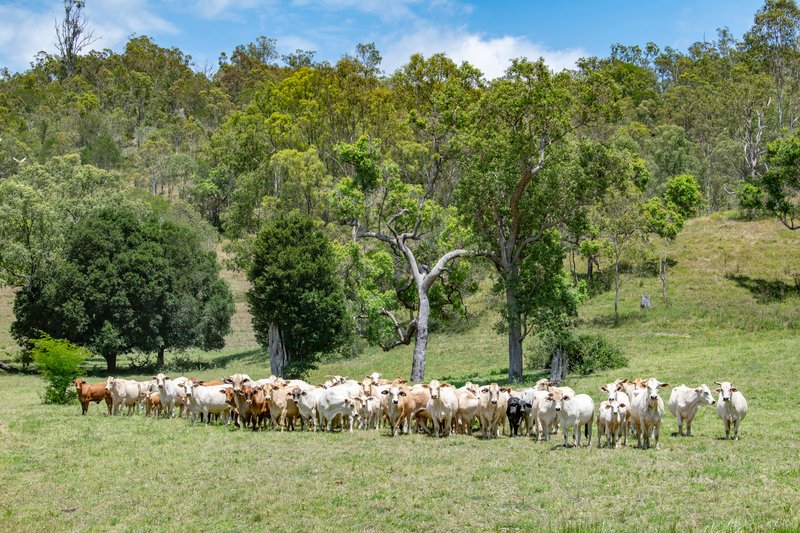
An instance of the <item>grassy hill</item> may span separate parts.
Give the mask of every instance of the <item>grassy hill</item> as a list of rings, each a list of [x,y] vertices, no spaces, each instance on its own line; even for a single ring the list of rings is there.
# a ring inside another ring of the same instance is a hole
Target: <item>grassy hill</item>
[[[252,434],[223,427],[190,427],[186,421],[103,416],[95,406],[82,418],[78,406],[43,406],[39,401],[40,380],[31,376],[0,376],[0,526],[3,530],[58,529],[148,530],[157,529],[328,529],[333,525],[345,530],[522,528],[536,530],[568,527],[617,530],[708,528],[718,530],[800,528],[800,416],[797,377],[800,373],[800,232],[791,233],[772,221],[742,222],[722,216],[692,220],[670,249],[669,305],[661,304],[659,278],[623,276],[620,326],[612,327],[613,293],[596,296],[580,310],[580,330],[605,335],[630,359],[628,368],[569,379],[569,385],[600,400],[598,386],[617,377],[654,376],[673,385],[731,380],[745,394],[751,407],[736,443],[722,440],[722,424],[712,409],[702,409],[695,420],[693,438],[671,437],[676,421],[665,415],[661,450],[562,449],[560,438],[543,444],[522,438],[487,441],[461,435],[438,441],[418,434],[390,439],[386,431],[349,434],[266,433]],[[496,314],[486,311],[473,329],[458,335],[431,335],[426,377],[454,380],[503,381],[507,366],[506,339],[492,331]],[[191,374],[208,378],[240,370],[259,377],[269,373],[266,357],[253,340],[243,299],[246,283],[229,272],[236,295],[237,313],[227,349],[214,353],[196,353],[191,356],[215,361],[214,368]],[[334,373],[357,377],[378,370],[389,376],[409,374],[411,349],[384,352],[371,348],[358,358],[325,362],[311,377],[312,382]],[[8,290],[0,294],[0,349],[16,350],[6,331],[11,316]],[[641,293],[651,293],[655,308],[643,313],[637,304]]]

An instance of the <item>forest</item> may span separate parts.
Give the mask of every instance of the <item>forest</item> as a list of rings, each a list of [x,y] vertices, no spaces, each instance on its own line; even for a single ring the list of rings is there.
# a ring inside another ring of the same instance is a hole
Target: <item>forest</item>
[[[515,58],[501,78],[488,79],[470,63],[457,64],[445,55],[413,55],[396,71],[384,72],[380,50],[365,42],[333,63],[316,60],[313,50],[279,55],[276,41],[263,35],[221,54],[215,72],[198,72],[189,55],[142,35],[130,38],[122,52],[89,50],[82,1],[67,0],[57,35],[59,54],[39,53],[25,72],[0,71],[0,282],[14,290],[12,334],[19,344],[18,364],[30,364],[29,349],[42,334],[66,339],[102,356],[114,372],[118,356],[131,353],[154,354],[159,369],[170,355],[189,348],[222,349],[235,308],[230,287],[219,275],[222,265],[246,275],[247,299],[255,335],[276,375],[303,375],[327,358],[352,356],[373,345],[386,350],[413,344],[410,379],[424,380],[428,337],[466,329],[475,321],[466,300],[477,294],[498,313],[494,329],[508,338],[508,382],[523,380],[525,341],[535,337],[549,346],[551,379],[559,381],[586,356],[574,331],[579,306],[595,293],[615,292],[613,321],[618,322],[620,273],[653,272],[660,277],[660,293],[645,296],[656,306],[670,303],[671,248],[689,219],[725,211],[747,220],[775,220],[774,233],[800,230],[800,10],[794,0],[766,0],[744,36],[720,28],[715,38],[678,50],[657,44],[612,44],[607,57],[583,57],[572,70],[555,72],[541,58]]]

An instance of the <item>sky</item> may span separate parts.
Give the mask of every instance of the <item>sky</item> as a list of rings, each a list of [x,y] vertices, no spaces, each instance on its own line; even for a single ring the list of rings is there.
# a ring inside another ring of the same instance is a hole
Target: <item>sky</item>
[[[229,53],[238,45],[254,41],[261,35],[276,39],[281,54],[299,49],[316,51],[316,59],[334,62],[344,54],[353,54],[356,44],[374,42],[383,57],[382,69],[388,74],[405,63],[412,53],[419,52],[426,56],[442,51],[458,62],[467,60],[491,78],[501,75],[513,57],[543,58],[553,69],[571,68],[578,57],[607,56],[612,43],[644,45],[648,41],[682,50],[697,41],[715,39],[717,28],[728,27],[738,39],[748,30],[764,0],[508,0],[387,0],[86,0],[85,14],[97,40],[90,48],[122,51],[129,37],[147,35],[162,47],[176,47],[191,56],[196,70],[215,71],[221,51]],[[0,65],[14,72],[27,70],[37,51],[55,52],[54,20],[63,17],[63,0],[0,0]]]

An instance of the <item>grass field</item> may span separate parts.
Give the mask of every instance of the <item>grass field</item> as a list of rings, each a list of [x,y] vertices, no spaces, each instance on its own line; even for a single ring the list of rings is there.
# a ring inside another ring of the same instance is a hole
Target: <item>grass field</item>
[[[800,270],[800,232],[791,233],[772,221],[740,222],[721,217],[692,220],[669,252],[676,263],[670,272],[670,306],[660,303],[658,278],[623,278],[621,325],[612,327],[613,293],[596,296],[581,309],[580,330],[604,334],[630,358],[629,368],[568,379],[569,385],[600,400],[598,386],[617,377],[654,376],[673,385],[730,380],[746,395],[751,410],[742,424],[739,442],[721,440],[724,429],[713,408],[702,409],[694,422],[694,438],[674,438],[675,420],[666,414],[660,450],[563,449],[557,440],[539,444],[526,438],[504,438],[488,441],[462,435],[439,440],[420,435],[390,438],[387,430],[331,434],[246,432],[224,427],[189,426],[185,419],[155,420],[141,416],[107,418],[95,404],[83,418],[78,405],[55,407],[40,404],[41,382],[35,377],[0,375],[0,530],[228,531],[255,530],[419,530],[442,531],[487,529],[555,530],[797,530],[800,526],[800,334],[800,294],[793,278]],[[431,335],[426,378],[502,382],[506,372],[506,340],[491,330],[497,316],[485,312],[474,329],[458,335]],[[239,370],[259,377],[269,374],[265,356],[254,342],[242,300],[245,285],[235,279],[238,311],[228,349],[196,356],[217,361],[216,368],[192,374],[206,379]],[[313,382],[334,373],[360,377],[377,369],[389,376],[409,374],[411,353],[409,349],[385,353],[372,349],[355,359],[326,362],[310,377]],[[7,332],[10,292],[4,292],[0,307],[0,349],[14,350]],[[653,294],[654,308],[645,314],[637,308],[641,292]]]

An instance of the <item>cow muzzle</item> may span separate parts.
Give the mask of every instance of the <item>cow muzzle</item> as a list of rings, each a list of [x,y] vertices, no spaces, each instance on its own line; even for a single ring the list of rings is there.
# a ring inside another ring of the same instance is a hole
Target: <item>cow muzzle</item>
[[[491,403],[493,404],[497,404],[497,400],[492,400]]]
[[[396,405],[397,403],[398,405],[398,400],[392,400],[392,403]]]

